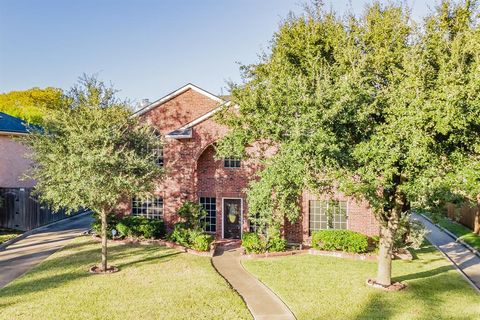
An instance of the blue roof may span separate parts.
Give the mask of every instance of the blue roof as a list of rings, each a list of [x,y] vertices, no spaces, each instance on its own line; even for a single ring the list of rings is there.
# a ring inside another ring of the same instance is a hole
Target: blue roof
[[[16,117],[14,117],[2,112],[0,112],[0,132],[22,133],[28,133],[28,124],[22,120]]]

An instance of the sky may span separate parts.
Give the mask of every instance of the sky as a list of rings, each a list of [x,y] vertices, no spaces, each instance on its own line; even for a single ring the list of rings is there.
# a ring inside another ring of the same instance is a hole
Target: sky
[[[258,62],[258,55],[268,48],[269,43],[280,22],[290,11],[301,12],[303,0],[101,0],[0,0],[0,92],[50,86],[66,89],[71,87],[83,73],[90,75],[95,74],[102,80],[110,82],[120,91],[119,96],[137,102],[146,98],[153,101],[190,82],[195,84],[215,94],[227,94],[227,81],[240,82],[239,63],[248,64]],[[323,2],[338,13],[343,13],[350,8],[358,14],[362,11],[367,0],[333,0]],[[436,4],[436,0],[407,0],[415,18],[420,19]]]

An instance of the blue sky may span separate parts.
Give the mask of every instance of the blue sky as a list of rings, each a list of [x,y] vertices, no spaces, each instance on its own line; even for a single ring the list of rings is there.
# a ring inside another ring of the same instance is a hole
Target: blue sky
[[[50,86],[66,89],[72,86],[82,73],[96,74],[105,81],[110,81],[121,91],[119,95],[137,101],[143,98],[156,99],[189,82],[196,84],[216,94],[225,93],[226,80],[240,81],[238,62],[246,64],[255,62],[259,53],[266,48],[279,23],[290,11],[300,12],[303,0],[129,0],[34,0],[0,0],[0,92]],[[360,12],[368,1],[358,0],[324,1],[328,6],[341,13],[351,6],[355,12]],[[436,1],[407,0],[417,18],[426,14]]]

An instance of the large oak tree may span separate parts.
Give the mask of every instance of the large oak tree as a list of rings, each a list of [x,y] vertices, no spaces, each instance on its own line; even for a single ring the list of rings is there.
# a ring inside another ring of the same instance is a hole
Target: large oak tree
[[[248,192],[249,210],[270,221],[282,224],[285,218],[293,223],[300,215],[299,199],[303,190],[320,193],[336,188],[359,199],[367,201],[380,224],[380,247],[376,282],[386,286],[391,284],[391,259],[394,240],[401,218],[411,212],[413,206],[422,206],[428,193],[428,183],[442,172],[452,172],[454,154],[472,154],[468,140],[479,133],[480,123],[478,99],[478,67],[480,50],[478,43],[467,38],[473,34],[478,39],[478,28],[475,22],[476,8],[468,1],[455,4],[445,1],[419,26],[412,20],[408,9],[402,5],[373,3],[359,16],[340,17],[334,13],[324,11],[322,5],[312,5],[300,16],[292,15],[284,21],[272,39],[270,51],[262,55],[259,63],[243,67],[244,83],[232,86],[233,101],[240,107],[234,112],[222,112],[219,118],[232,129],[218,147],[219,154],[243,155],[246,145],[259,140],[277,149],[275,155],[263,154],[259,157],[264,165],[258,179],[251,183]]]

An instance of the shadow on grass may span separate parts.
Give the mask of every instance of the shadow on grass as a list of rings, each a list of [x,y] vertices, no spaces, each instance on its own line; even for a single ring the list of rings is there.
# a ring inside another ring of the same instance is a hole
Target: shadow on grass
[[[69,282],[89,277],[98,277],[99,275],[88,273],[89,267],[100,262],[101,247],[99,242],[91,241],[86,241],[84,242],[76,242],[68,244],[54,256],[45,261],[8,285],[0,290],[0,310],[5,307],[14,304],[21,299],[24,299],[23,295],[39,291],[42,291],[63,286]],[[168,248],[156,246],[116,245],[109,248],[108,256],[109,258],[109,264],[113,264],[120,268],[120,272],[145,264],[162,263],[169,261],[175,256],[181,253]],[[1,301],[12,297],[17,298],[6,303]]]
[[[373,292],[369,295],[368,300],[360,313],[355,316],[354,319],[389,319],[394,318],[417,319],[462,319],[469,320],[478,319],[478,315],[473,315],[475,310],[459,307],[461,313],[444,314],[450,309],[438,307],[444,303],[454,303],[450,299],[457,299],[458,303],[463,303],[466,307],[475,305],[476,294],[468,295],[467,291],[471,289],[469,285],[458,275],[454,272],[449,272],[455,269],[449,264],[425,271],[415,272],[400,276],[394,277],[393,281],[405,282],[408,286],[405,290],[398,292],[390,292],[379,291]],[[430,253],[437,251],[435,247],[428,244],[415,252],[420,255]],[[422,266],[440,260],[444,260],[443,256],[438,258],[431,258],[420,261]],[[471,298],[471,302],[467,301],[467,297]]]

